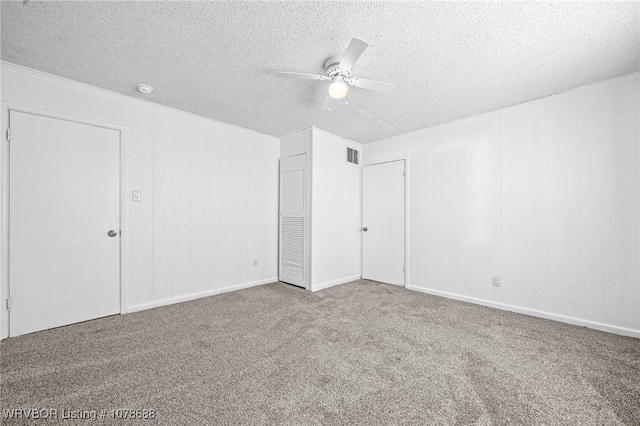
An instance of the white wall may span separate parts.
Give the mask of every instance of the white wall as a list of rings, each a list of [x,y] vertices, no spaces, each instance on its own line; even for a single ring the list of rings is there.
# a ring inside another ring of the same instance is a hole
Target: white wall
[[[44,74],[2,63],[2,101],[126,126],[129,130],[129,166],[130,190],[142,191],[142,203],[131,202],[129,230],[130,275],[129,280],[128,311],[136,310],[256,284],[275,281],[277,274],[277,229],[279,140],[273,137]],[[7,296],[7,282],[2,276],[2,300]],[[2,324],[6,325],[7,311],[2,303]],[[253,259],[258,259],[258,267],[252,267]]]
[[[362,145],[322,130],[313,125],[286,135],[281,138],[281,158],[307,153],[309,177],[307,188],[311,195],[308,205],[307,222],[312,224],[306,230],[307,245],[306,260],[309,279],[306,289],[316,291],[361,278],[361,237],[360,233],[361,211],[361,166],[348,163],[346,157],[347,146],[362,152]]]
[[[361,166],[347,162],[347,146],[362,152],[362,145],[314,127],[312,145],[313,154],[312,161],[313,186],[312,195],[312,291],[359,279],[361,274]]]
[[[312,133],[312,127],[307,127],[296,131],[292,132],[284,136],[280,139],[280,157],[283,158],[298,155],[304,153],[309,154],[309,158],[311,153]]]
[[[405,154],[409,156],[409,288],[640,337],[639,202],[640,197],[639,74],[627,77],[384,140],[365,146],[365,160],[369,162]],[[493,275],[501,277],[501,287],[492,286]]]

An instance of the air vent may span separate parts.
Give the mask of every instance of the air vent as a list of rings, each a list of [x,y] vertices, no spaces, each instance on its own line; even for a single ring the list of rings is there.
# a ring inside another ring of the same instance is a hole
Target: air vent
[[[359,152],[356,150],[351,148],[347,148],[347,161],[354,164],[359,164]]]

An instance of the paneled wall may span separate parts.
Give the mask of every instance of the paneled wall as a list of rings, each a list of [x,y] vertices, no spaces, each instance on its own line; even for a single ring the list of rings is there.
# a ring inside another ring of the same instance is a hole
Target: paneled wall
[[[640,195],[639,74],[627,77],[365,145],[365,162],[403,155],[409,156],[409,288],[640,337],[640,258],[639,201]],[[500,278],[500,288],[493,285],[493,276]]]
[[[312,290],[315,291],[361,278],[361,166],[347,162],[347,147],[362,151],[362,145],[313,127],[312,153],[312,171],[313,177],[312,202]]]
[[[281,137],[281,154],[282,158],[306,153],[309,161],[308,171],[309,181],[306,188],[311,194],[307,219],[311,225],[306,228],[306,240],[312,242],[306,245],[305,261],[311,279],[306,288],[312,291],[317,291],[361,278],[361,166],[347,162],[347,148],[352,148],[362,152],[362,145],[320,129],[315,126],[311,126]]]
[[[130,190],[142,191],[142,202],[130,202],[130,279],[127,310],[135,310],[275,280],[277,275],[277,228],[279,139],[234,126],[28,70],[4,63],[2,67],[2,101],[128,126],[129,132],[129,162]],[[3,306],[3,337],[5,332],[6,311]],[[6,294],[6,283],[3,279],[2,292]]]

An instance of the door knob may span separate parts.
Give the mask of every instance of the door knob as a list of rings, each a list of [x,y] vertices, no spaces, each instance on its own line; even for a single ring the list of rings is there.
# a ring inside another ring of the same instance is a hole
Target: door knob
[[[110,230],[108,233],[108,236],[111,237],[116,237],[118,234],[118,232],[114,230]]]
[[[366,232],[368,229],[369,228],[366,227],[362,228],[362,231]]]

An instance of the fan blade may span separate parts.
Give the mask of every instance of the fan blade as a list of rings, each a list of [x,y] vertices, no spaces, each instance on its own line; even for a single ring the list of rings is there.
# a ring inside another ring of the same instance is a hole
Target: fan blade
[[[366,79],[358,78],[347,79],[352,86],[369,90],[376,91],[385,92],[389,92],[393,90],[396,86],[393,84],[375,81]]]
[[[330,111],[330,100],[328,92],[327,92],[325,96],[321,106],[320,109],[324,111]]]
[[[369,118],[373,120],[387,128],[387,129],[392,130],[393,128],[391,124],[368,110],[352,102],[348,104],[360,113],[360,114]]]
[[[347,49],[340,60],[339,67],[350,71],[357,60],[368,47],[368,43],[362,40],[357,38],[353,38],[349,45]]]
[[[301,79],[318,80],[318,81],[322,80],[326,80],[329,78],[323,75],[310,74],[306,73],[288,72],[278,71],[278,74],[280,74],[285,77],[288,77]]]

